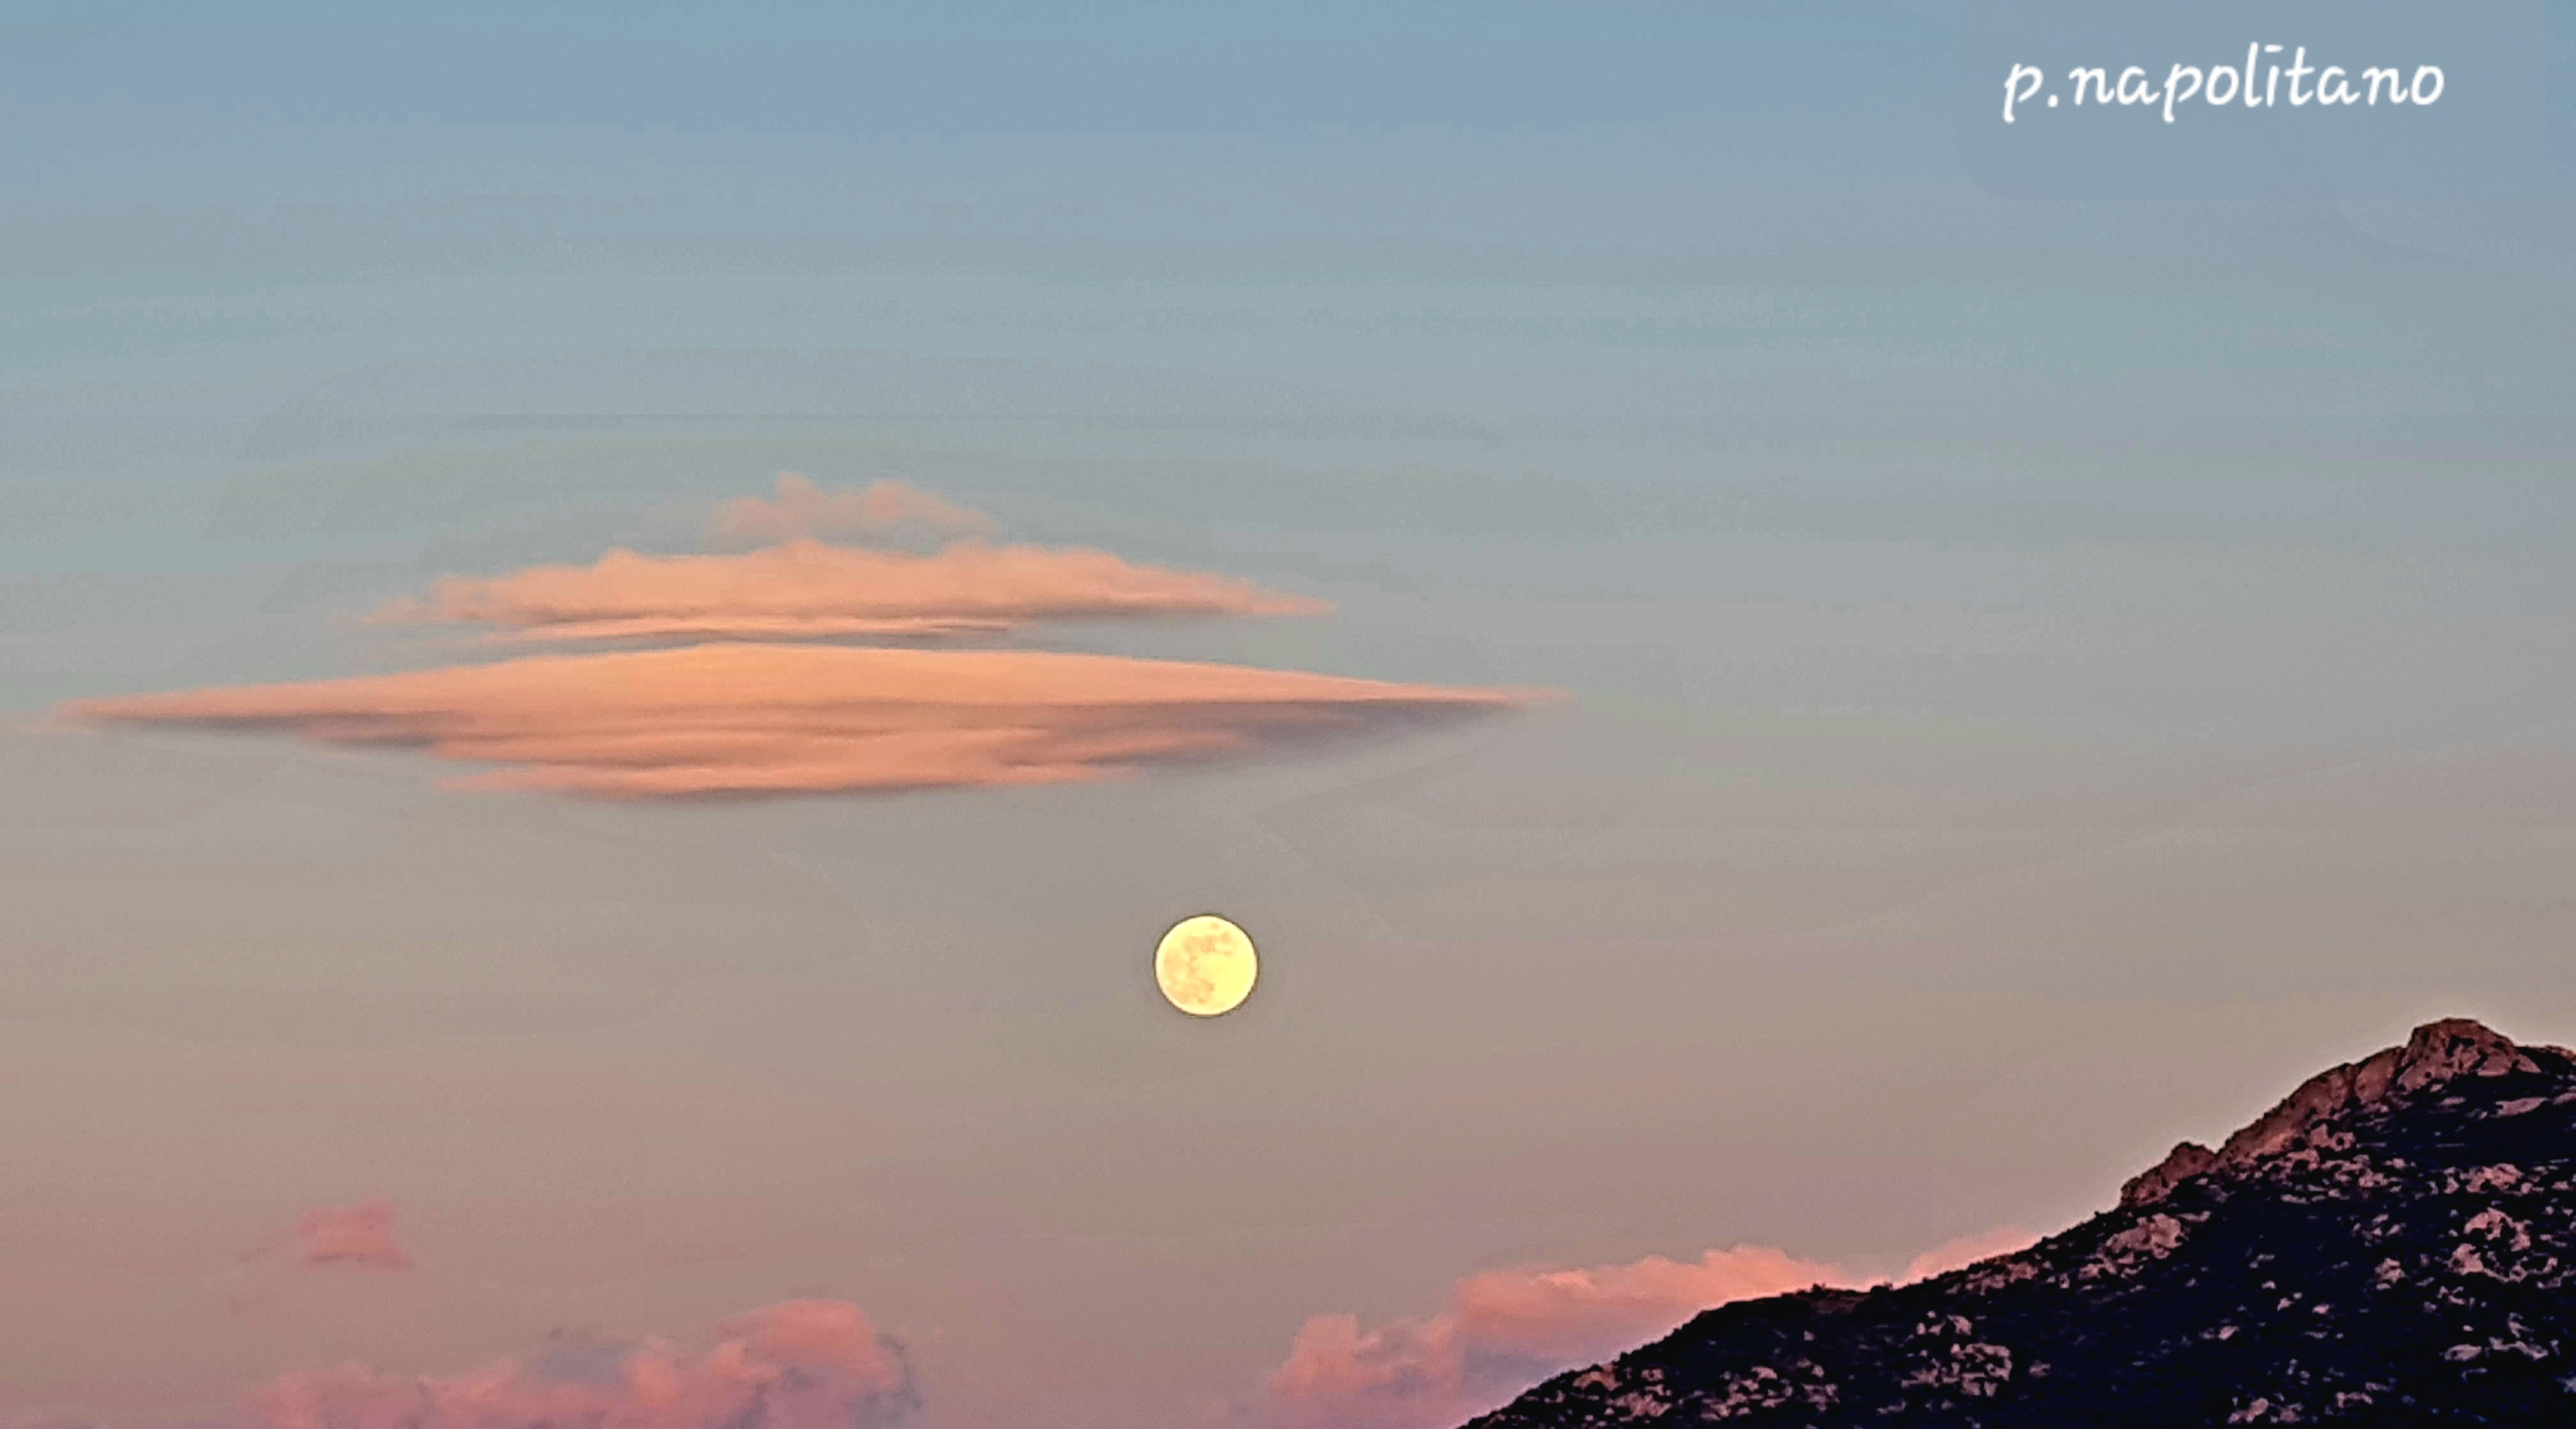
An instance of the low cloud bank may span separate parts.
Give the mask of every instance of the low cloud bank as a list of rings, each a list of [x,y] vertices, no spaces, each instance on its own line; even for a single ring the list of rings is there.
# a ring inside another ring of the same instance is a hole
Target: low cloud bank
[[[878,1330],[856,1304],[819,1298],[781,1303],[726,1321],[703,1352],[690,1355],[659,1339],[624,1347],[561,1341],[530,1365],[511,1361],[437,1377],[385,1375],[360,1365],[283,1376],[246,1395],[242,1412],[261,1429],[873,1429],[898,1423],[921,1404],[902,1346]]]
[[[1301,1326],[1286,1358],[1239,1418],[1256,1429],[1450,1429],[1564,1370],[1604,1361],[1661,1336],[1711,1307],[1824,1285],[1856,1287],[1875,1282],[1829,1263],[1809,1261],[1772,1247],[1742,1245],[1708,1251],[1694,1262],[1651,1256],[1628,1263],[1564,1270],[1502,1270],[1473,1275],[1453,1286],[1446,1309],[1365,1329],[1354,1314],[1316,1314]],[[2010,1227],[1953,1241],[1913,1259],[1899,1280],[1903,1284],[2026,1247],[2037,1238]]]

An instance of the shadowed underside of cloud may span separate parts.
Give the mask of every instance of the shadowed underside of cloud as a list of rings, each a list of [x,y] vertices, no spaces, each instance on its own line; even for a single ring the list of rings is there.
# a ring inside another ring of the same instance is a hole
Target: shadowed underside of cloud
[[[799,1300],[748,1313],[717,1327],[715,1343],[702,1354],[690,1356],[659,1340],[630,1347],[566,1344],[531,1366],[508,1362],[447,1376],[391,1376],[357,1365],[280,1377],[246,1396],[242,1411],[263,1429],[859,1429],[898,1422],[920,1404],[901,1346],[878,1330],[857,1306],[842,1300]]]
[[[1858,1286],[1869,1281],[1831,1264],[1803,1260],[1773,1247],[1736,1246],[1684,1263],[1655,1255],[1624,1264],[1568,1270],[1512,1270],[1481,1273],[1455,1284],[1445,1311],[1364,1329],[1355,1315],[1310,1316],[1245,1419],[1260,1429],[1445,1429],[1495,1407],[1562,1370],[1602,1361],[1670,1332],[1704,1309],[1824,1285]],[[1901,1278],[1908,1282],[2024,1247],[2036,1238],[2015,1228],[1957,1239],[1914,1259]]]
[[[777,476],[774,497],[738,497],[719,506],[710,524],[710,535],[720,540],[783,541],[829,533],[854,533],[889,539],[915,533],[943,540],[988,534],[994,526],[989,516],[898,480],[880,480],[859,491],[827,492],[799,473],[785,472]]]
[[[1401,684],[1232,666],[1052,652],[918,650],[730,643],[622,653],[545,656],[388,675],[76,701],[60,708],[70,720],[290,731],[328,744],[418,747],[439,759],[499,766],[455,781],[458,787],[642,798],[1042,784],[1104,779],[1150,761],[1245,752],[1268,743],[1400,719],[1500,709],[1540,696],[1526,692]]]
[[[876,635],[921,637],[1008,631],[1042,618],[1308,615],[1330,610],[1325,602],[1269,591],[1230,576],[1139,566],[1100,550],[959,543],[929,554],[835,546],[801,538],[740,554],[658,556],[613,549],[591,565],[539,567],[496,578],[446,576],[425,597],[395,602],[372,617],[379,623],[481,624],[497,627],[491,639],[514,643],[646,638],[786,639]]]

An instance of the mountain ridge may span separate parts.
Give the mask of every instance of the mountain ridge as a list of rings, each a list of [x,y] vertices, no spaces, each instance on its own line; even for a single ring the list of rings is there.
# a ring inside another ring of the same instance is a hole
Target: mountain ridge
[[[2417,1026],[2404,1043],[2318,1073],[2214,1148],[2187,1141],[2123,1185],[2117,1205],[2033,1246],[1908,1286],[1813,1290],[1713,1308],[1652,1345],[1541,1384],[1468,1429],[1610,1429],[1712,1422],[1756,1426],[1939,1425],[1972,1429],[2312,1422],[2576,1425],[2576,1134],[2576,1051],[2514,1041],[2469,1018]]]

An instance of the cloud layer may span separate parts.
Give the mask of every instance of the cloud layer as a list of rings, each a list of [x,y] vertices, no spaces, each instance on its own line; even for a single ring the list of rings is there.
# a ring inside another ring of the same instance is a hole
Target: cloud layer
[[[986,514],[898,481],[880,480],[860,491],[827,492],[800,474],[789,472],[777,476],[774,497],[738,497],[719,506],[710,524],[710,535],[719,540],[782,541],[833,533],[852,533],[881,538],[918,534],[944,540],[988,534],[994,525]]]
[[[920,1404],[901,1346],[879,1332],[856,1305],[840,1300],[798,1300],[751,1312],[718,1326],[713,1346],[693,1357],[658,1339],[628,1348],[565,1344],[532,1366],[511,1362],[444,1376],[390,1376],[359,1365],[280,1377],[246,1396],[242,1411],[264,1429],[855,1429],[895,1423]]]
[[[731,643],[609,654],[543,656],[388,675],[78,701],[60,708],[73,721],[281,730],[337,745],[418,747],[438,759],[499,766],[455,781],[459,787],[635,798],[1016,785],[1098,780],[1155,760],[1242,752],[1270,742],[1400,718],[1498,709],[1529,697],[1498,690],[1395,684],[1295,672],[1081,654],[1020,651],[940,651]]]
[[[497,639],[523,643],[635,638],[814,638],[853,635],[929,636],[1006,631],[1046,618],[1200,615],[1251,616],[1318,614],[1330,609],[1324,602],[1268,591],[1233,577],[1136,565],[1097,550],[959,543],[930,554],[842,547],[798,539],[741,554],[658,556],[614,549],[589,566],[536,567],[503,577],[442,577],[425,597],[395,602],[372,617],[380,623],[454,623],[498,626]]]
[[[1457,1283],[1443,1312],[1364,1329],[1354,1314],[1310,1316],[1245,1418],[1260,1429],[1446,1429],[1498,1405],[1559,1371],[1603,1361],[1654,1339],[1714,1306],[1825,1285],[1861,1286],[1870,1279],[1770,1247],[1739,1245],[1686,1262],[1653,1256],[1622,1264],[1566,1270],[1506,1270],[1478,1274]],[[1914,1259],[1899,1280],[1908,1282],[2025,1247],[2036,1238],[2015,1227],[1955,1240]]]

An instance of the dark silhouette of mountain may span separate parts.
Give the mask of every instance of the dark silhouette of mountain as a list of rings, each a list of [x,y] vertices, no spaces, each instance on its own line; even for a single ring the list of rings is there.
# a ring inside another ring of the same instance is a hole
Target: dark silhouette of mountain
[[[1578,1426],[1976,1426],[1980,1429],[2158,1429],[2227,1424],[2576,1426],[2576,1052],[2514,1043],[2474,1021],[2448,1020],[2417,1028],[2405,1045],[2321,1073],[2214,1151],[2188,1142],[2125,1186],[2118,1206],[2031,1248],[1912,1285],[1861,1291],[1819,1289],[1708,1310],[1658,1343],[1543,1384],[1469,1429],[1574,1429]]]

